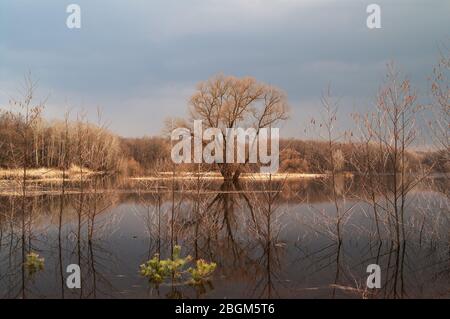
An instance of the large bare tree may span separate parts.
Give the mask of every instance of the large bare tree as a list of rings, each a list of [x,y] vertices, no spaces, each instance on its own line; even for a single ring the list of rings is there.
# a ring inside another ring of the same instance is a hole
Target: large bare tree
[[[281,121],[287,119],[288,115],[288,110],[287,99],[285,93],[276,87],[259,82],[255,79],[250,77],[238,78],[233,76],[217,75],[212,78],[204,82],[199,83],[197,90],[191,98],[189,102],[191,120],[202,120],[204,129],[211,128],[219,128],[222,132],[224,153],[226,148],[226,128],[255,128],[257,138],[261,128],[271,127]],[[225,179],[237,181],[242,171],[242,166],[248,163],[248,153],[244,164],[216,163],[218,166],[222,175]]]

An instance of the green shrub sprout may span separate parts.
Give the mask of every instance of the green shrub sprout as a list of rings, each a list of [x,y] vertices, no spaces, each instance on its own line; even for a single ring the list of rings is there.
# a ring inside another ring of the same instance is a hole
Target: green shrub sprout
[[[181,246],[178,245],[173,248],[172,258],[161,260],[159,254],[155,254],[152,259],[143,264],[140,265],[140,274],[145,277],[151,282],[158,285],[171,278],[177,280],[186,279],[186,283],[193,285],[201,285],[205,280],[209,280],[210,277],[215,270],[217,265],[213,262],[209,263],[202,259],[196,260],[195,267],[191,267],[187,268],[187,265],[194,259],[189,255],[185,257],[181,257]]]
[[[32,275],[41,270],[43,270],[44,266],[44,258],[41,258],[38,253],[31,252],[30,253],[26,255],[25,266],[25,267],[28,271],[29,274]]]

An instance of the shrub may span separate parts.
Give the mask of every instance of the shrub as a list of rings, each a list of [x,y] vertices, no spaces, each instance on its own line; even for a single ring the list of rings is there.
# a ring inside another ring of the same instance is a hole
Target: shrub
[[[158,285],[162,283],[167,279],[172,278],[177,280],[181,280],[187,276],[186,283],[194,285],[198,285],[201,284],[210,277],[216,268],[216,263],[209,263],[202,259],[197,260],[194,268],[190,267],[186,269],[187,264],[192,261],[192,256],[181,257],[181,246],[176,245],[173,250],[171,259],[167,259],[161,260],[159,255],[155,254],[153,258],[140,266],[140,274],[148,279],[152,283]]]
[[[39,257],[39,254],[32,252],[26,255],[25,267],[28,271],[29,275],[32,275],[41,270],[43,270],[44,266],[44,258]]]
[[[202,259],[200,259],[196,261],[196,268],[189,268],[188,271],[191,275],[191,284],[201,284],[203,281],[208,279],[212,274],[215,270],[217,265],[213,262],[209,263]]]

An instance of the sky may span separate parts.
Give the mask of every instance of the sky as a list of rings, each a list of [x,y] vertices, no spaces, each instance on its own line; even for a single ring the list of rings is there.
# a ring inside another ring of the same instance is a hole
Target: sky
[[[165,118],[186,116],[189,97],[195,92],[196,84],[220,73],[241,77],[249,76],[278,87],[286,92],[291,110],[290,119],[282,124],[282,136],[300,136],[311,117],[317,117],[322,93],[329,86],[340,102],[339,120],[342,128],[351,127],[350,112],[364,112],[373,108],[374,97],[383,80],[387,63],[391,61],[410,79],[422,97],[426,98],[429,77],[439,57],[439,47],[450,41],[450,0],[444,0],[219,0],[39,0],[0,0],[0,106],[7,106],[10,96],[16,96],[24,76],[29,70],[38,82],[38,96],[47,97],[45,115],[48,119],[61,118],[68,108],[74,113],[85,110],[93,121],[98,107],[102,110],[102,118],[111,130],[123,136],[160,135]],[[368,29],[366,8],[371,2],[381,6],[381,29]],[[73,2],[81,7],[81,29],[68,29],[66,7]]]

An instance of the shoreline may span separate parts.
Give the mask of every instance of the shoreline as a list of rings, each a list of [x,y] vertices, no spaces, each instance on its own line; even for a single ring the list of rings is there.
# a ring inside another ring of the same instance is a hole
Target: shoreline
[[[63,179],[63,172],[61,169],[55,168],[39,167],[41,168],[31,168],[27,169],[27,181],[55,181]],[[23,168],[19,168],[9,169],[0,168],[0,181],[21,181],[23,177]],[[66,180],[75,180],[80,177],[80,168],[74,165],[73,165],[65,171]],[[82,177],[91,177],[95,175],[99,175],[105,172],[96,172],[91,170],[87,168],[82,168]]]
[[[269,179],[269,175],[274,180],[278,181],[281,180],[293,180],[322,178],[327,176],[330,174],[308,173],[277,173],[273,174],[255,173],[242,173],[239,178],[239,180],[256,180],[260,181]],[[170,180],[172,177],[172,172],[160,172],[159,175],[151,176],[127,177],[127,179],[134,181],[141,181],[164,180]],[[213,172],[206,172],[201,174],[201,180],[224,180],[223,176],[219,173]],[[180,172],[175,178],[177,180],[189,180],[198,178],[197,173],[184,172]]]

